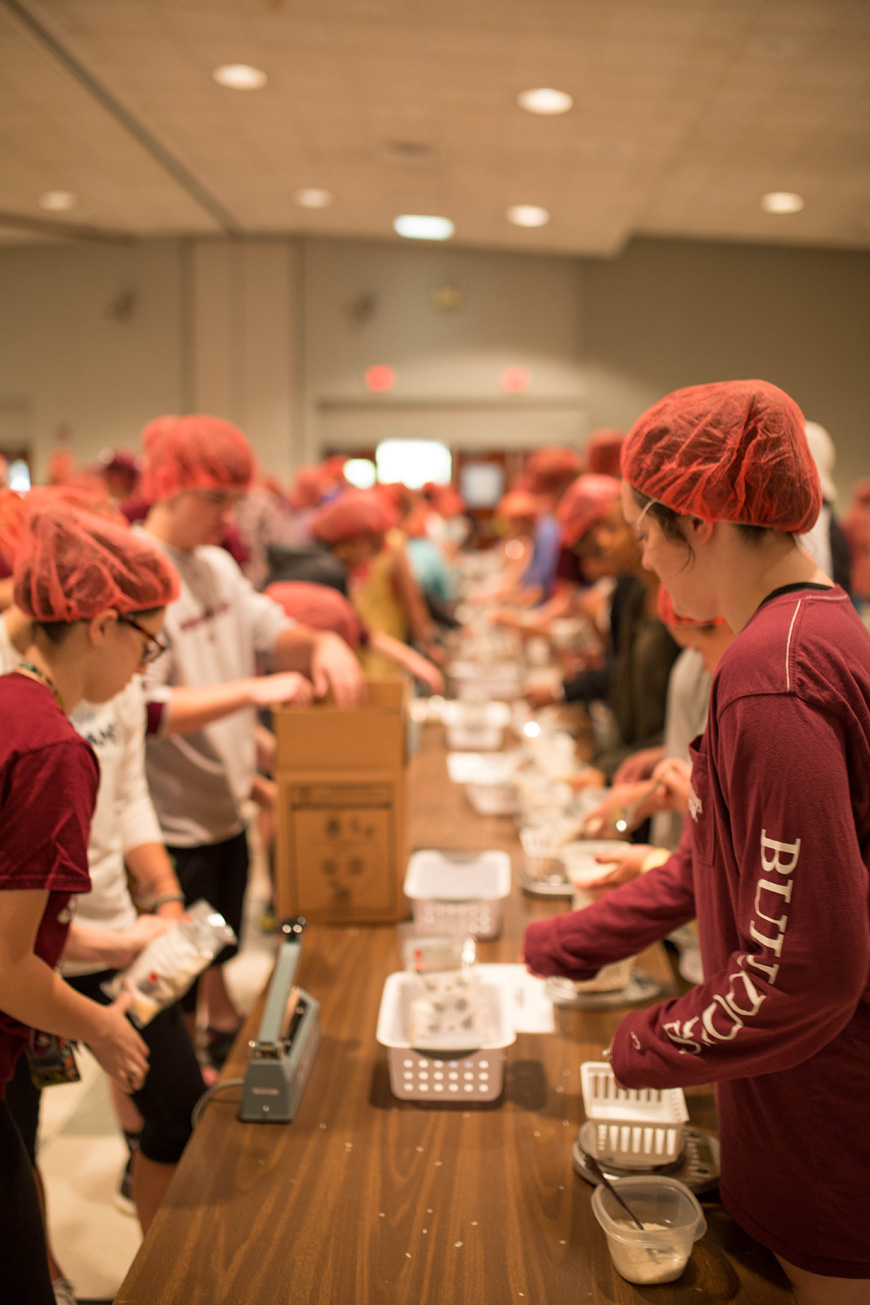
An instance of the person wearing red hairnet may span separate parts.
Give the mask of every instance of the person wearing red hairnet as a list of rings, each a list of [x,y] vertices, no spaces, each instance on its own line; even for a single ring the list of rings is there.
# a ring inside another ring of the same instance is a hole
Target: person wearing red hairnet
[[[144,777],[145,707],[140,676],[135,676],[121,692],[104,703],[80,702],[69,718],[96,754],[101,779],[89,831],[88,854],[91,890],[79,898],[59,966],[60,971],[82,995],[104,1002],[102,984],[128,963],[157,935],[183,914],[183,896],[166,852]],[[190,1133],[190,1114],[204,1086],[187,1029],[175,1007],[158,1015],[143,1034],[151,1055],[151,1070],[143,1092],[135,1095],[135,1105],[113,1088],[114,1106],[133,1152],[121,1186],[130,1189],[130,1206],[146,1232]],[[14,562],[30,511],[49,505],[73,507],[76,517],[88,522],[79,493],[71,505],[66,487],[39,488],[18,499],[17,513],[7,511],[4,495],[0,492],[0,552]],[[32,1162],[35,1166],[40,1096],[21,1060],[6,1095]],[[0,674],[16,670],[32,639],[31,619],[14,605],[0,616]],[[127,530],[126,522],[100,498],[92,503],[105,520]],[[90,533],[102,531],[100,522],[94,522]],[[53,1264],[53,1280],[62,1276]]]
[[[358,614],[369,629],[379,631],[402,643],[413,642],[430,656],[441,655],[435,644],[434,630],[421,592],[412,572],[404,547],[404,537],[397,528],[398,516],[392,500],[401,492],[410,493],[402,485],[398,491],[348,489],[319,510],[310,524],[313,538],[330,550],[346,569],[349,596]],[[373,650],[364,650],[361,660],[367,674],[394,674],[393,662]]]
[[[149,785],[164,837],[188,901],[205,896],[240,936],[249,857],[243,809],[256,784],[256,708],[285,703],[303,705],[332,688],[339,706],[355,705],[364,690],[358,661],[338,636],[292,623],[278,605],[254,590],[219,544],[232,506],[251,484],[255,464],[248,440],[238,428],[219,418],[198,414],[155,419],[143,432],[143,494],[153,503],[143,530],[169,557],[181,577],[181,593],[166,614],[167,653],[150,667],[146,679],[149,731],[146,760]],[[202,990],[211,1056],[222,1062],[242,1021],[223,980],[223,966],[236,950],[228,947],[182,1001],[192,1023],[195,1017],[198,987]],[[271,659],[275,674],[256,676],[256,656]]]
[[[777,1255],[802,1305],[865,1305],[870,1297],[870,1140],[865,1120],[870,1074],[870,921],[867,914],[870,849],[870,638],[845,593],[833,585],[794,542],[816,520],[822,497],[798,405],[778,388],[761,380],[694,386],[669,395],[640,418],[623,447],[623,509],[642,547],[644,563],[660,576],[677,610],[703,620],[722,615],[736,635],[714,676],[706,732],[692,744],[691,816],[679,849],[663,866],[605,896],[586,911],[531,925],[525,936],[526,961],[535,972],[586,979],[605,963],[635,953],[697,914],[705,978],[687,994],[622,1019],[607,1053],[618,1081],[629,1087],[716,1085],[721,1147],[720,1192],[725,1206],[744,1229]]]
[[[178,593],[178,578],[159,550],[110,523],[46,503],[30,511],[23,524],[14,562],[15,605],[33,622],[27,647],[16,671],[0,677],[0,973],[0,1099],[21,1056],[36,1047],[33,1031],[87,1043],[104,1069],[127,1093],[141,1090],[148,1072],[148,1048],[125,1016],[130,1000],[127,994],[109,1006],[92,1001],[69,986],[55,971],[69,928],[71,895],[89,892],[88,835],[100,773],[94,752],[66,718],[82,698],[98,704],[117,696],[152,652],[163,648],[159,638],[166,606]],[[0,1292],[6,1301],[53,1305],[55,1298],[50,1280],[38,1198],[29,1159],[4,1099],[0,1100],[0,1224],[5,1238]]]
[[[591,435],[586,447],[586,464],[588,473],[621,478],[620,459],[622,446],[625,440],[625,432],[614,428],[605,427],[597,430]]]

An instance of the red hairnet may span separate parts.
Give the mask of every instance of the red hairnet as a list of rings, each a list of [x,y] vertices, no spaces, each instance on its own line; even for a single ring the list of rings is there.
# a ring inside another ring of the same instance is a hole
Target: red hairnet
[[[339,591],[328,586],[314,583],[286,581],[273,583],[265,589],[265,595],[279,604],[288,616],[316,630],[328,630],[337,634],[355,651],[359,646],[362,634],[362,626],[353,606]]]
[[[322,496],[323,477],[321,468],[314,466],[302,466],[297,469],[290,495],[291,506],[296,510],[301,510],[319,506]]]
[[[569,487],[558,506],[556,516],[562,528],[562,541],[564,546],[569,548],[576,544],[589,529],[606,515],[612,504],[620,498],[620,481],[610,476],[585,474],[578,477]]]
[[[697,619],[676,614],[671,596],[664,585],[660,584],[657,593],[657,609],[659,618],[664,624],[679,628],[689,628],[700,629],[715,625],[725,625],[724,618],[715,618]]]
[[[587,471],[591,474],[597,474],[620,478],[620,453],[626,437],[625,432],[614,428],[601,428],[592,433],[586,448],[586,461]]]
[[[122,513],[111,504],[103,491],[95,494],[71,482],[66,484],[36,487],[24,495],[8,490],[0,491],[0,554],[9,566],[13,565],[25,520],[36,507],[54,504],[62,504],[76,511],[102,517],[125,529],[128,523]]]
[[[202,489],[245,491],[249,488],[254,474],[254,458],[247,438],[239,428],[220,418],[199,413],[186,416],[168,416],[157,418],[146,426],[142,433],[144,456],[142,496],[152,502],[159,502],[184,491]]]
[[[21,533],[14,564],[14,600],[17,606],[34,620],[70,622],[91,619],[103,610],[114,609],[121,614],[163,607],[178,597],[179,583],[177,574],[163,553],[139,535],[102,518],[78,512],[62,504],[43,502],[30,507]]]
[[[583,471],[583,459],[577,451],[563,446],[548,446],[532,453],[527,459],[524,473],[528,478],[530,488],[537,493],[557,493],[562,491],[566,483]]]
[[[445,518],[464,514],[466,510],[466,505],[461,495],[450,485],[442,485],[427,481],[423,488],[423,495],[434,511]]]
[[[381,494],[374,490],[348,489],[337,498],[320,509],[312,519],[310,527],[313,538],[327,544],[341,543],[355,536],[374,534],[383,535],[397,524],[396,513],[386,502]]]
[[[0,494],[0,557],[9,567],[13,565],[23,523],[27,510],[25,498],[20,494],[10,489],[1,489]]]
[[[748,380],[692,386],[672,392],[642,415],[629,434],[621,455],[622,476],[637,490],[679,514],[770,528],[798,534],[808,532],[817,518],[822,502],[819,478],[805,437],[804,418],[798,406],[782,389],[761,380]]]
[[[512,490],[501,499],[496,508],[495,516],[506,519],[529,517],[537,517],[542,507],[535,495],[523,490]]]

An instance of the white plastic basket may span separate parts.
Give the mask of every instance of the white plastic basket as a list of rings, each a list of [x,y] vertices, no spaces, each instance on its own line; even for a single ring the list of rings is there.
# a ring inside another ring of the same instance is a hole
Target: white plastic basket
[[[450,749],[455,751],[472,750],[477,751],[494,752],[501,748],[503,737],[503,728],[491,727],[486,725],[479,727],[467,727],[463,725],[449,725],[447,729],[447,744]]]
[[[446,925],[463,929],[477,938],[485,939],[497,937],[502,927],[503,905],[511,890],[510,858],[506,852],[495,850],[464,852],[425,849],[414,853],[410,858],[404,886],[404,894],[411,901],[415,923],[431,928]]]
[[[450,751],[447,756],[448,773],[452,782],[460,784],[491,785],[502,785],[513,781],[521,759],[517,752],[505,752],[489,754],[469,751]]]
[[[387,976],[379,1012],[376,1037],[379,1043],[387,1048],[391,1088],[395,1096],[403,1100],[433,1101],[439,1104],[460,1104],[495,1100],[502,1093],[507,1049],[515,1040],[509,993],[505,987],[480,981],[480,993],[488,1017],[489,1037],[484,1047],[464,1053],[421,1051],[414,1049],[408,1040],[411,1004],[418,990],[417,977],[402,971]]]
[[[611,1068],[606,1062],[586,1062],[580,1067],[584,1108],[588,1121],[581,1131],[584,1148],[590,1149],[600,1162],[624,1168],[645,1168],[674,1162],[683,1150],[683,1126],[689,1117],[683,1089],[628,1089],[618,1086]]]

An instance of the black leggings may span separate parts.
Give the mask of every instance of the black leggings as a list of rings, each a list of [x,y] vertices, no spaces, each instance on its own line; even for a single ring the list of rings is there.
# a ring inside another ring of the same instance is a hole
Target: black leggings
[[[140,1147],[143,1155],[156,1163],[177,1164],[192,1130],[191,1113],[204,1088],[202,1076],[180,1007],[176,1004],[156,1016],[140,1033],[150,1050],[148,1073],[142,1088],[131,1096],[143,1119]],[[35,1157],[40,1091],[32,1085],[25,1056],[20,1056],[14,1079],[7,1087],[8,1104],[31,1158]],[[83,995],[105,1006],[111,1000],[102,992],[101,985],[113,976],[114,970],[72,978],[69,983]]]
[[[0,1099],[0,1305],[52,1305],[56,1305],[49,1274],[46,1248],[37,1191],[30,1163],[23,1143],[5,1101]]]
[[[244,830],[234,837],[219,843],[190,848],[167,846],[167,850],[174,864],[177,876],[188,906],[202,897],[222,915],[240,940],[242,931],[244,898],[247,884],[249,863],[247,834]],[[195,980],[188,992],[181,999],[182,1010],[191,1015],[196,1011],[199,980]],[[216,966],[221,966],[238,953],[238,944],[225,946],[212,963]]]

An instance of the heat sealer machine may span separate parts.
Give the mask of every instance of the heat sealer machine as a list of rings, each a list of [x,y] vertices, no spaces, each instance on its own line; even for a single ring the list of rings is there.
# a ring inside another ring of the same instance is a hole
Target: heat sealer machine
[[[256,1039],[249,1042],[250,1056],[244,1079],[240,1117],[245,1122],[289,1122],[294,1118],[320,1041],[319,1002],[294,983],[301,952],[301,937],[308,923],[302,916],[282,921],[280,928],[282,940]]]

